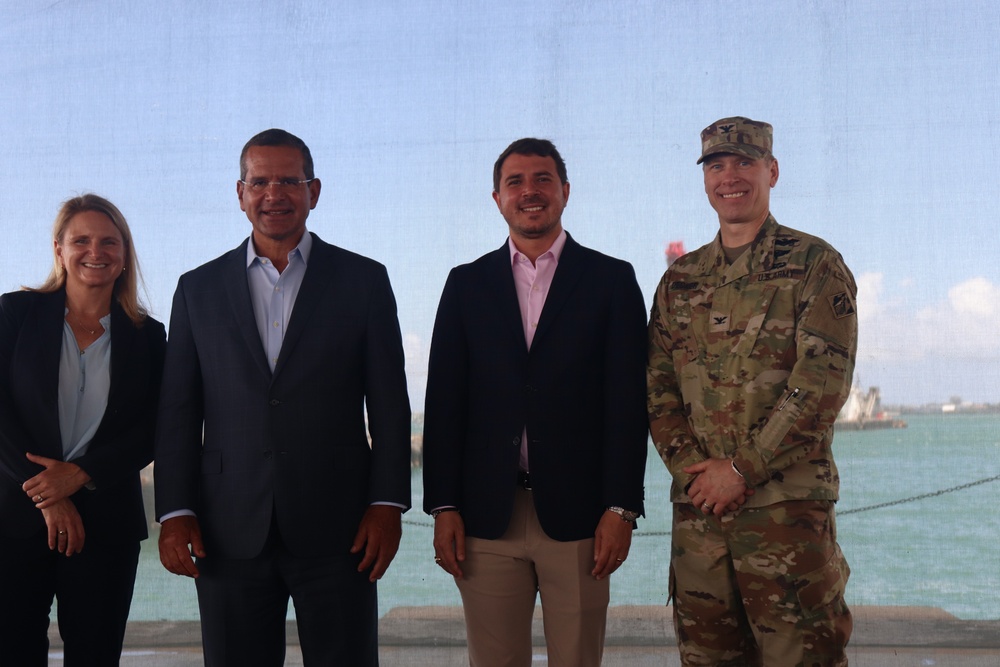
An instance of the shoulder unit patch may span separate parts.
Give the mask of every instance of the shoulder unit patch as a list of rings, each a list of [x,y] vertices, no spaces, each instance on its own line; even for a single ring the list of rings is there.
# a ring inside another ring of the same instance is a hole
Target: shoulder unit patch
[[[851,295],[845,291],[828,297],[828,299],[834,315],[838,319],[852,315],[856,313],[856,309]]]

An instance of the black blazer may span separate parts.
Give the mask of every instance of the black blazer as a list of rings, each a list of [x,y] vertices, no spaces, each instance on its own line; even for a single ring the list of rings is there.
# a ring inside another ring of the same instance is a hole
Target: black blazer
[[[495,539],[505,532],[512,512],[522,433],[526,426],[535,507],[543,530],[554,539],[564,541],[590,538],[607,505],[642,512],[648,425],[645,405],[646,319],[643,299],[631,265],[583,247],[569,237],[562,253],[529,352],[526,346],[507,244],[473,262],[451,270],[438,309],[430,355],[426,397],[423,452],[425,512],[448,504],[460,508],[468,536]]]
[[[410,414],[396,305],[385,268],[379,263],[325,243],[314,235],[312,250],[274,372],[270,370],[255,320],[247,278],[246,243],[180,278],[174,298],[156,444],[155,483],[157,516],[185,508],[196,512],[208,553],[222,558],[251,558],[261,551],[271,526],[273,509],[284,544],[296,555],[307,557],[348,552],[364,511],[372,501],[387,501],[410,507]],[[369,447],[365,419],[366,407],[372,441]]]
[[[22,291],[0,295],[0,472],[0,530],[9,537],[23,537],[45,529],[44,519],[20,486],[44,468],[25,459],[25,451],[62,460],[62,449],[58,411],[58,378],[65,312],[65,292],[42,293]],[[91,476],[95,490],[82,489],[71,497],[81,515],[88,539],[139,541],[148,536],[138,472],[152,460],[154,424],[165,350],[165,326],[150,317],[137,329],[116,301],[111,308],[111,381],[107,409],[85,455],[73,461]]]

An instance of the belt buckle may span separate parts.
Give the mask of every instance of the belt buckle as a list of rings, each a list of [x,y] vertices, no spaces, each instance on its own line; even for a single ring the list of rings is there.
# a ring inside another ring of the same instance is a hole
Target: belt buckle
[[[517,481],[518,485],[522,488],[529,491],[532,490],[531,480],[530,477],[530,473],[522,471],[519,471]]]

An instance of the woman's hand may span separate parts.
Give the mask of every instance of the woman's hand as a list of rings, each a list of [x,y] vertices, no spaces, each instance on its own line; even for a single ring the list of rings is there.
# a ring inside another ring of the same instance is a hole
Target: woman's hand
[[[52,507],[54,503],[68,498],[90,481],[90,476],[77,465],[71,462],[66,462],[36,455],[29,452],[26,456],[31,462],[44,466],[45,470],[25,482],[21,487],[39,510]]]
[[[66,498],[50,504],[47,508],[41,510],[48,529],[48,545],[50,549],[55,549],[69,557],[83,550],[85,538],[85,533],[82,520],[76,507],[70,499]]]

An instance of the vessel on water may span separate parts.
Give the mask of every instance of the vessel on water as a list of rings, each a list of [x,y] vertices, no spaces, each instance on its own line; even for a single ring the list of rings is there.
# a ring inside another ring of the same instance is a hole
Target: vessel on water
[[[880,391],[878,387],[869,387],[867,392],[856,386],[851,389],[850,394],[835,422],[835,429],[842,431],[858,431],[908,427],[905,422],[882,410],[880,402]]]

